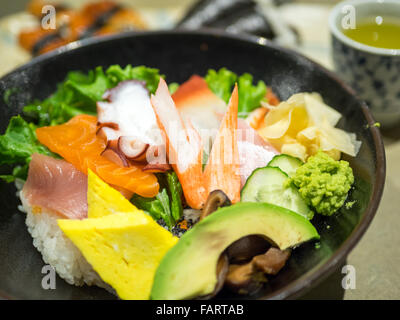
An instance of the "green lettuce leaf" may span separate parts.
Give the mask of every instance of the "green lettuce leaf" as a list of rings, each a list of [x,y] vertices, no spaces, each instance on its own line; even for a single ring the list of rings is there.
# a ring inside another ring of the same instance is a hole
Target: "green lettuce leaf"
[[[252,111],[260,106],[260,101],[264,100],[267,92],[267,88],[264,82],[260,80],[254,87],[253,82],[253,78],[250,74],[246,73],[238,78],[238,92],[239,100],[238,113],[239,117],[245,117]]]
[[[150,215],[151,215],[154,220],[158,220],[161,219],[163,208],[161,203],[158,199],[154,198],[147,198],[134,194],[132,198],[131,197],[131,202],[139,209],[140,209],[146,212]]]
[[[73,117],[82,113],[96,115],[96,102],[100,100],[105,91],[111,86],[111,83],[104,73],[100,66],[86,75],[81,72],[69,72],[64,82],[60,83],[56,92],[48,98],[42,101],[37,101],[24,107],[23,111],[26,116],[40,126],[58,125],[64,123]]]
[[[175,172],[168,172],[167,174],[166,172],[166,177],[168,189],[171,200],[171,214],[175,221],[179,221],[181,218],[183,214],[183,210],[182,201],[183,192],[182,187],[177,176]]]
[[[150,93],[154,93],[156,91],[160,77],[165,77],[159,74],[159,70],[143,66],[133,67],[129,65],[122,69],[119,65],[112,65],[104,72],[102,66],[90,71],[86,74],[79,71],[75,71],[69,72],[65,80],[59,84],[56,92],[48,98],[42,101],[37,101],[24,107],[23,111],[25,115],[39,126],[57,125],[64,123],[73,117],[80,114],[87,114],[96,115],[96,102],[101,100],[105,91],[118,85],[119,82],[127,80],[137,80],[144,81]],[[175,85],[170,89],[176,89]]]
[[[169,91],[171,95],[175,93],[178,89],[179,88],[179,84],[174,82],[173,82],[168,85]]]
[[[17,178],[26,179],[28,165],[31,160],[32,153],[39,153],[51,156],[56,156],[37,140],[35,132],[36,126],[28,123],[20,116],[13,116],[5,133],[6,134],[0,135],[0,165],[14,165],[15,167],[10,175],[2,175],[0,178],[8,182],[12,182]]]
[[[168,173],[157,174],[158,180],[160,184],[161,190],[157,196],[153,198],[145,198],[136,194],[131,198],[131,202],[138,208],[146,212],[156,220],[162,219],[170,230],[172,229],[176,222],[180,220],[183,214],[182,197],[182,188],[177,176],[174,172],[166,172]]]
[[[19,165],[17,166],[13,169],[11,174],[7,175],[0,175],[0,179],[1,179],[7,183],[9,183],[13,182],[17,179],[26,180],[28,173],[29,165],[27,164],[23,165]]]
[[[215,94],[227,103],[228,103],[235,83],[237,80],[237,75],[230,71],[225,68],[221,68],[218,72],[212,69],[209,70],[205,78],[205,80],[211,90]]]
[[[253,78],[250,74],[246,73],[238,77],[235,73],[225,68],[222,68],[218,71],[210,69],[205,77],[205,80],[212,92],[222,99],[227,103],[228,103],[235,83],[238,82],[238,92],[239,96],[238,109],[238,116],[243,118],[247,117],[250,112],[259,107],[262,100],[264,100],[267,92],[267,87],[263,81],[258,81],[257,85],[253,85]]]
[[[31,155],[36,152],[55,156],[37,141],[34,130],[36,125],[38,127],[62,124],[79,114],[87,114],[96,115],[96,101],[101,101],[105,91],[114,87],[121,81],[133,79],[145,82],[149,92],[154,93],[158,85],[160,78],[165,76],[159,74],[159,70],[143,66],[133,67],[129,65],[122,69],[119,65],[113,65],[104,72],[102,67],[98,67],[86,73],[75,71],[69,72],[64,81],[57,86],[57,90],[49,97],[42,101],[36,101],[23,107],[24,116],[29,122],[18,116],[11,119],[6,132],[0,139],[0,165],[6,164],[15,166],[11,174],[0,176],[3,180],[11,182],[17,177],[26,178],[27,170]],[[177,85],[173,84],[170,90],[177,90]]]
[[[110,66],[106,72],[107,77],[108,77],[112,84],[112,86],[116,86],[119,82],[127,80],[138,80],[146,82],[146,86],[150,93],[155,93],[161,76],[164,78],[164,75],[159,75],[159,70],[154,68],[150,68],[143,66],[132,67],[131,65],[127,65],[123,70],[119,65]]]
[[[154,220],[158,220],[162,219],[170,230],[175,225],[175,221],[172,216],[170,204],[170,199],[166,189],[162,189],[157,195],[156,197],[152,198],[147,198],[140,196],[136,194],[131,198],[131,201],[137,208],[142,210],[149,214]]]
[[[172,228],[175,224],[176,223],[172,215],[170,205],[170,199],[169,197],[166,189],[163,189],[156,197],[157,200],[161,203],[163,210],[161,213],[161,217],[164,221],[169,229],[170,231]]]
[[[102,67],[98,67],[94,70],[89,71],[87,76],[80,72],[70,72],[64,84],[66,88],[71,90],[74,94],[73,99],[74,102],[80,101],[80,106],[82,110],[86,110],[96,112],[96,102],[102,100],[102,97],[106,90],[112,87],[112,83],[108,76],[103,71]]]

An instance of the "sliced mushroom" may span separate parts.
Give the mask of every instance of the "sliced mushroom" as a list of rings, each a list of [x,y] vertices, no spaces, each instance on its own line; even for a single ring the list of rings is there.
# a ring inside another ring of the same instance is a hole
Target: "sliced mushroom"
[[[220,190],[213,190],[209,195],[200,216],[200,220],[201,220],[218,209],[218,208],[231,205],[231,202],[227,195],[222,191]]]
[[[216,287],[214,291],[214,296],[223,288],[226,277],[228,272],[229,266],[229,261],[227,256],[224,252],[220,257],[218,261],[216,270],[217,274],[217,279],[218,279]]]
[[[228,273],[226,277],[225,284],[230,290],[236,293],[243,294],[252,294],[257,292],[263,285],[267,280],[265,276],[260,272],[255,269],[253,264],[250,260],[250,262],[241,265],[235,264],[229,266]]]
[[[270,246],[270,244],[267,240],[260,236],[254,235],[249,235],[251,236],[244,237],[238,240],[233,243],[227,248],[227,252],[229,259],[231,263],[242,263],[251,259],[255,256],[266,252]]]
[[[291,254],[291,250],[289,249],[283,251],[276,248],[272,247],[264,254],[255,256],[252,260],[253,265],[259,270],[266,274],[275,275],[284,267],[286,262],[289,258]]]
[[[124,136],[120,136],[118,140],[118,147],[120,151],[121,152],[125,155],[127,159],[134,160],[138,162],[147,160],[146,159],[146,152],[149,146],[149,145],[137,139],[129,137]]]
[[[244,264],[233,264],[229,266],[229,270],[226,278],[225,285],[231,290],[236,293],[243,294],[252,294],[259,290],[267,280],[266,275],[275,275],[283,268],[291,253],[290,249],[282,251],[277,248],[271,247],[266,253],[254,256],[250,261]]]

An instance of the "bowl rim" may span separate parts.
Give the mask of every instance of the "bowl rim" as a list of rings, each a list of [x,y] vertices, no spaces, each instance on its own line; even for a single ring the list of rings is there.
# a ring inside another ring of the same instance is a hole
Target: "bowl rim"
[[[375,184],[372,190],[372,195],[362,219],[346,240],[336,252],[327,260],[314,267],[315,271],[309,271],[296,280],[287,284],[282,288],[264,296],[260,297],[260,300],[296,299],[320,283],[336,270],[339,264],[344,261],[347,256],[360,240],[366,231],[375,215],[379,205],[382,196],[385,183],[386,173],[386,159],[384,146],[382,137],[368,106],[358,95],[333,72],[314,61],[291,49],[284,48],[264,38],[251,35],[237,34],[228,33],[222,30],[206,28],[196,30],[177,29],[173,30],[129,32],[118,34],[85,39],[74,42],[37,57],[0,78],[0,83],[15,73],[18,73],[46,60],[50,60],[67,53],[82,48],[106,42],[130,38],[170,36],[205,37],[223,38],[227,40],[231,40],[244,43],[245,44],[271,48],[282,52],[294,59],[300,59],[300,63],[310,64],[335,81],[349,94],[355,97],[359,104],[368,124],[366,130],[370,131],[375,148],[376,164]],[[0,299],[16,299],[0,289]]]
[[[354,40],[345,35],[340,29],[337,25],[337,18],[342,12],[341,10],[346,6],[364,6],[372,4],[389,4],[398,5],[400,10],[400,2],[397,0],[345,0],[347,1],[342,1],[335,5],[331,11],[328,19],[329,23],[329,27],[331,34],[343,43],[355,49],[371,54],[387,56],[393,56],[395,57],[400,56],[400,49],[392,49],[376,47],[370,46]]]

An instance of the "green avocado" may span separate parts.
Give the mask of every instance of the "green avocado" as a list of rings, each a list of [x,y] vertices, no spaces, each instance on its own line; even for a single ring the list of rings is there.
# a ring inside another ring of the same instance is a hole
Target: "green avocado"
[[[231,244],[240,238],[250,235],[263,235],[282,250],[295,246],[312,239],[319,239],[319,235],[313,225],[305,218],[287,209],[267,203],[239,203],[220,209],[208,216],[183,235],[176,245],[168,251],[162,260],[156,272],[150,298],[157,300],[170,300],[189,299],[204,296],[212,293],[217,283],[216,266],[221,253]]]

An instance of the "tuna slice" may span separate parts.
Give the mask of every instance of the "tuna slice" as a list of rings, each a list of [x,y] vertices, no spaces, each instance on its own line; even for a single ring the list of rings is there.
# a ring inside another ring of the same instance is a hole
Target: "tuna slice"
[[[87,213],[88,209],[87,202],[87,176],[78,170],[71,164],[63,160],[57,159],[39,154],[33,154],[29,167],[28,178],[22,190],[23,194],[30,206],[36,206],[47,209],[60,215],[61,217],[69,219],[80,219],[87,218]]]

